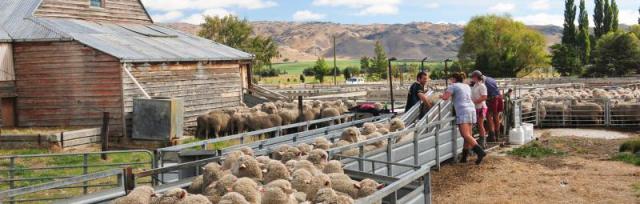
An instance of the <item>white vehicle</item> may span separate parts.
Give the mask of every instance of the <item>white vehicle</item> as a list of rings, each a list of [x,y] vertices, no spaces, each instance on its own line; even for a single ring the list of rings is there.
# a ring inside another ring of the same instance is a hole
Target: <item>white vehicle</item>
[[[354,77],[350,78],[346,80],[346,84],[350,85],[359,84],[363,84],[365,83],[365,79],[360,77]]]

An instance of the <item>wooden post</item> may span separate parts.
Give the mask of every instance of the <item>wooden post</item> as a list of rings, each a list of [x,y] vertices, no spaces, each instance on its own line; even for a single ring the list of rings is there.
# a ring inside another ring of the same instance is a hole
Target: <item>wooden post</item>
[[[124,178],[124,186],[126,194],[128,195],[130,191],[134,189],[135,187],[135,180],[133,172],[131,167],[127,167],[123,170]]]
[[[101,151],[108,151],[109,147],[108,148],[109,138],[109,123],[110,113],[108,112],[103,112],[103,121],[101,131],[101,138],[102,144]],[[107,160],[107,154],[103,153],[101,156],[102,160]]]
[[[303,98],[300,94],[298,97],[298,103],[299,115],[299,119],[298,117],[299,122],[303,122],[304,121],[303,110]]]

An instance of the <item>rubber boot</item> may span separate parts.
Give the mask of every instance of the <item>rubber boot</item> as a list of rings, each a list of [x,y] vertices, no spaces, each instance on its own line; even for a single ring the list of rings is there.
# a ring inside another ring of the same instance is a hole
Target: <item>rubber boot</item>
[[[468,158],[470,151],[469,149],[463,149],[461,157],[459,162],[462,163],[467,163]]]
[[[487,142],[485,137],[484,136],[480,136],[478,140],[478,143],[482,148],[486,149]]]
[[[487,137],[488,142],[497,142],[497,140],[495,132],[489,132],[488,135],[488,139]]]
[[[483,158],[487,155],[483,148],[478,145],[477,145],[473,147],[473,151],[477,156],[477,160],[475,162],[476,165],[478,165],[482,162]]]

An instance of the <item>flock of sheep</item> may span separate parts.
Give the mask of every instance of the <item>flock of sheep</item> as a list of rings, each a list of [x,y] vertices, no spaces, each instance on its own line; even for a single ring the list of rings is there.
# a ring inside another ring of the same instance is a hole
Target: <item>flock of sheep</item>
[[[197,118],[197,122],[196,137],[203,138],[208,138],[212,136],[216,138],[225,135],[265,129],[294,123],[302,121],[308,121],[342,115],[350,109],[356,106],[355,102],[338,100],[329,102],[317,101],[304,102],[301,113],[297,103],[292,103],[279,101],[260,104],[254,107],[250,108],[243,106],[212,111]],[[335,121],[336,124],[342,121]]]
[[[353,127],[348,128],[343,131],[338,141],[333,144],[327,139],[323,137],[319,137],[309,144],[303,143],[293,146],[285,144],[278,147],[268,156],[256,156],[251,148],[243,147],[226,155],[221,163],[213,162],[206,165],[202,168],[203,174],[195,178],[187,190],[181,189],[173,189],[161,194],[156,194],[151,187],[140,186],[136,188],[126,196],[115,200],[114,204],[134,203],[147,204],[182,204],[205,203],[234,204],[293,204],[304,203],[347,204],[354,203],[354,199],[365,197],[382,188],[384,185],[370,179],[364,179],[360,181],[353,180],[345,173],[341,161],[335,160],[330,160],[326,150],[382,136],[389,133],[406,129],[403,121],[397,118],[385,123],[365,123],[361,128]],[[386,140],[365,146],[364,151],[370,151],[386,147]],[[357,155],[359,150],[355,148],[341,152],[344,155]],[[405,142],[414,136],[409,135],[399,137],[396,142]]]
[[[523,114],[534,113],[535,100],[539,100],[539,105],[537,109],[541,122],[549,124],[566,123],[571,123],[575,125],[581,125],[585,124],[592,125],[596,125],[603,124],[605,115],[605,107],[608,102],[611,112],[612,123],[617,123],[621,124],[626,123],[640,123],[640,90],[634,90],[626,88],[622,88],[606,90],[601,88],[587,89],[563,88],[557,88],[553,89],[534,89],[522,95],[523,100],[522,105]]]

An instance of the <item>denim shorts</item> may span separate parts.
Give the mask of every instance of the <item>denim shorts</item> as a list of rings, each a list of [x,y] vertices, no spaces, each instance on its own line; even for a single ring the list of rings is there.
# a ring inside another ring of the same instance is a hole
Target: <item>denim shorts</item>
[[[468,123],[471,124],[475,124],[477,121],[476,111],[472,109],[473,110],[465,110],[457,112],[456,113],[456,124],[464,124]]]

